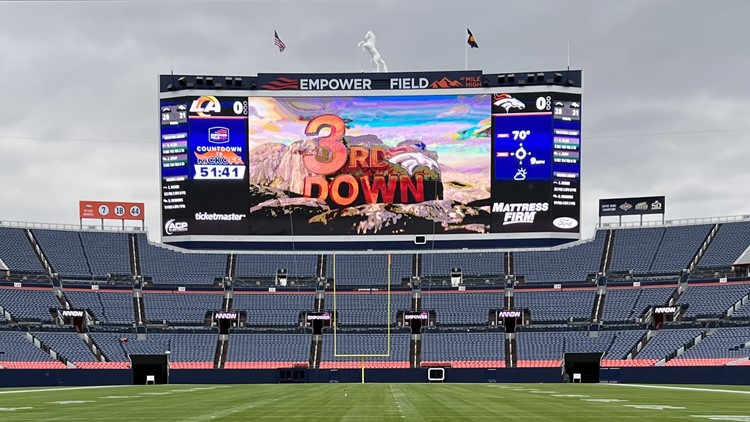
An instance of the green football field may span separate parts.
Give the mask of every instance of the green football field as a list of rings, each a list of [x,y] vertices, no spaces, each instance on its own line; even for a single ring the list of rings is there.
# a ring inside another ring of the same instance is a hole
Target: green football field
[[[185,421],[242,421],[287,420],[310,421],[400,421],[404,420],[449,421],[505,420],[526,421],[532,420],[571,421],[605,420],[609,421],[638,420],[750,421],[750,387],[726,386],[665,386],[608,384],[285,384],[281,385],[181,385],[0,389],[0,421],[27,421],[54,420],[67,421],[116,420]]]

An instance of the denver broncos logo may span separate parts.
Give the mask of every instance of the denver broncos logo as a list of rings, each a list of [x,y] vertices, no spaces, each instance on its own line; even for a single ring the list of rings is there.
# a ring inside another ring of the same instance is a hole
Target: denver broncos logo
[[[508,113],[511,108],[515,108],[521,110],[525,109],[524,103],[508,94],[498,94],[493,96],[493,104],[502,108]]]

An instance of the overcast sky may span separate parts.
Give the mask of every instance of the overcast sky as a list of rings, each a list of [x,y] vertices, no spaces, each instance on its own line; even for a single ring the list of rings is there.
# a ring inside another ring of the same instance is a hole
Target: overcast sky
[[[156,75],[168,73],[172,62],[175,73],[252,75],[261,72],[357,72],[369,69],[369,59],[356,46],[368,29],[377,33],[379,49],[391,71],[464,69],[465,27],[471,28],[481,48],[470,51],[469,67],[490,73],[564,69],[569,39],[572,68],[584,69],[583,171],[583,232],[590,236],[597,218],[597,200],[602,197],[667,195],[667,219],[750,214],[750,33],[748,1],[496,1],[156,1],[0,2],[0,220],[78,224],[77,204],[79,199],[144,201],[151,237],[159,234],[159,170]],[[280,55],[271,42],[274,26],[288,48]]]

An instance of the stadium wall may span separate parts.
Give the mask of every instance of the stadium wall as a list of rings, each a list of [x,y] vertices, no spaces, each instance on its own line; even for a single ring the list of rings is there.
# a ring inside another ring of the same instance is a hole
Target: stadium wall
[[[601,376],[602,381],[653,384],[705,384],[750,385],[750,366],[725,366],[721,367],[663,367],[602,369]],[[133,384],[133,375],[131,370],[1,370],[0,375],[0,387],[69,386],[126,385]],[[461,369],[447,368],[445,372],[445,383],[485,383],[492,379],[499,383],[560,383],[561,379],[560,368],[501,368],[494,370],[482,368]],[[170,370],[170,380],[171,384],[279,384],[279,370],[219,370]],[[427,382],[427,368],[414,369],[373,369],[365,371],[365,382],[372,383]],[[327,383],[331,382],[352,383],[361,383],[361,371],[356,369],[320,370],[304,369],[307,383]]]

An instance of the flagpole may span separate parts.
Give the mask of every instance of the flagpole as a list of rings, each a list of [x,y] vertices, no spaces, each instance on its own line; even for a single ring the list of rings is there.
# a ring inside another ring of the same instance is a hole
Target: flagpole
[[[275,48],[272,51],[272,73],[275,73],[276,71],[275,58]],[[273,27],[274,33],[274,43],[273,47],[275,47],[276,34],[275,26]]]
[[[467,36],[468,38],[468,30],[467,28],[467,33],[464,34],[465,56],[465,70],[468,70],[468,42],[466,39]]]

